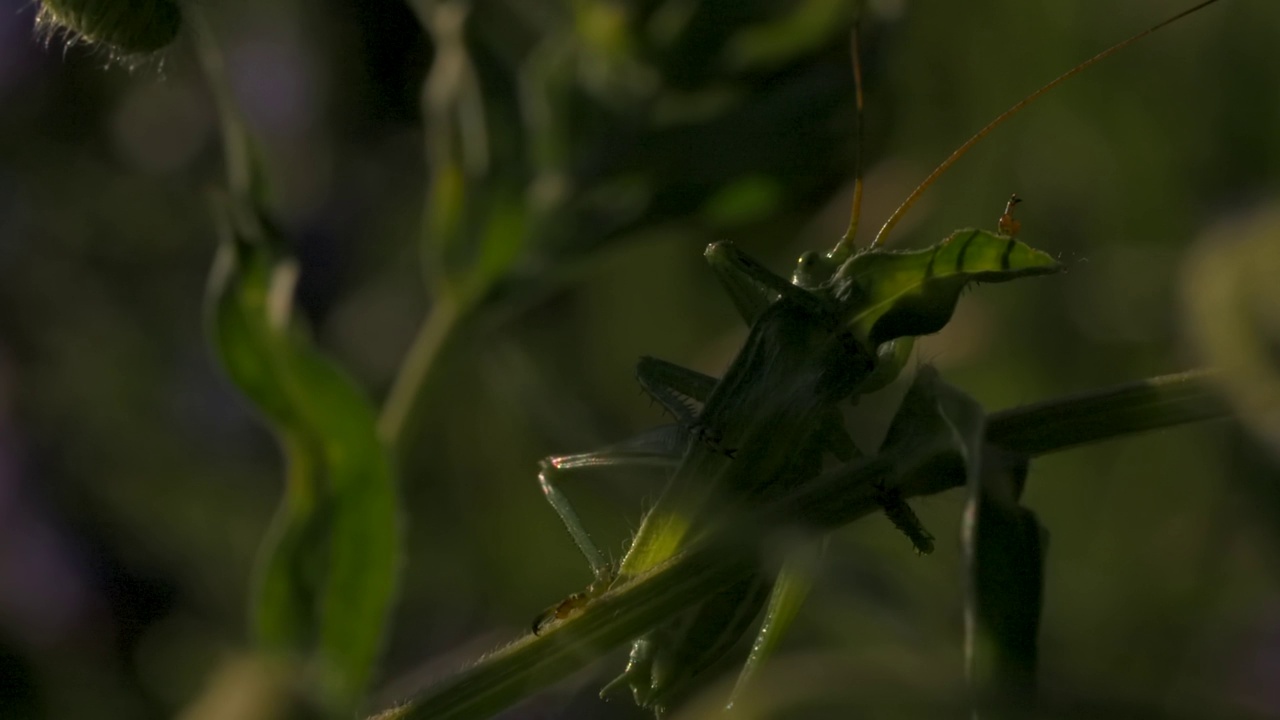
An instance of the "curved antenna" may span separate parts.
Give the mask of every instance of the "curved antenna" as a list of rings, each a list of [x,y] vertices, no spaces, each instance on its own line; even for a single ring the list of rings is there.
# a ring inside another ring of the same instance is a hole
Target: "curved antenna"
[[[854,184],[850,220],[846,231],[827,257],[841,263],[853,253],[855,236],[859,222],[863,192],[864,113],[864,102],[859,40],[860,20],[854,22],[851,38],[851,49],[855,95],[855,147]]]
[[[1059,76],[1016,103],[998,116],[961,145],[921,182],[894,212],[880,229],[869,248],[874,248],[881,244],[888,233],[901,219],[907,211],[936,180],[975,145],[992,131],[1035,100],[1077,74],[1151,34],[1218,1],[1207,0],[1172,16],[1102,51]]]

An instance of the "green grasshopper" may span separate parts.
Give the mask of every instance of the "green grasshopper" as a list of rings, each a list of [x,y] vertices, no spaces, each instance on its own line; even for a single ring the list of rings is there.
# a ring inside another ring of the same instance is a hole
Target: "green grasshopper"
[[[595,578],[590,590],[572,596],[535,619],[535,635],[571,616],[605,588],[648,572],[708,535],[724,516],[762,506],[818,475],[829,454],[837,463],[852,463],[860,454],[844,426],[841,406],[890,383],[903,371],[915,337],[939,331],[949,320],[962,291],[972,282],[1001,282],[1059,271],[1058,261],[1014,238],[1019,226],[1011,212],[1019,199],[1013,195],[998,223],[999,232],[963,229],[928,249],[904,252],[883,250],[881,242],[926,188],[990,131],[1060,83],[1152,32],[1217,1],[1208,0],[1109,48],[1048,83],[1007,110],[958,148],[907,197],[865,249],[854,248],[862,187],[858,171],[849,229],[829,253],[805,252],[789,279],[775,274],[725,241],[711,244],[704,255],[750,331],[743,347],[719,380],[655,358],[642,358],[636,370],[641,387],[675,417],[675,422],[596,452],[545,458],[539,477],[542,489],[591,565]],[[729,652],[768,602],[769,608],[743,679],[769,650],[792,616],[807,589],[808,548],[798,553],[774,579],[763,568],[636,641],[626,671],[605,689],[628,686],[638,704],[662,714],[690,688],[695,677]],[[563,472],[602,466],[642,466],[666,469],[671,475],[662,494],[646,514],[616,571],[595,545],[556,482]],[[887,515],[922,554],[932,550],[932,539],[900,495],[877,485],[877,496]],[[855,32],[854,75],[860,124],[862,102]]]

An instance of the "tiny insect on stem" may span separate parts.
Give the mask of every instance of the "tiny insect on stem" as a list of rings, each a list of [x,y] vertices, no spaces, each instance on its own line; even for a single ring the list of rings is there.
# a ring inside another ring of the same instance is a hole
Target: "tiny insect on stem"
[[[597,572],[596,579],[582,592],[574,593],[541,613],[532,622],[531,631],[533,635],[540,636],[545,629],[555,622],[569,618],[587,606],[590,601],[598,597],[608,589],[614,578],[613,568],[607,564]]]
[[[1014,208],[1023,201],[1017,194],[1013,194],[1007,202],[1003,212],[997,223],[998,229],[1000,233],[1014,239],[1021,228],[1021,223],[1013,216]]]

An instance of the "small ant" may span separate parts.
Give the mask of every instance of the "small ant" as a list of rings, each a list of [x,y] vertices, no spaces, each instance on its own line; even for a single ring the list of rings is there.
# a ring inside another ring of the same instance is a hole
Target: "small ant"
[[[1012,216],[1014,209],[1022,200],[1016,193],[1011,195],[1007,203],[1003,212],[998,221],[998,231],[1012,239],[1016,237],[1022,224]]]

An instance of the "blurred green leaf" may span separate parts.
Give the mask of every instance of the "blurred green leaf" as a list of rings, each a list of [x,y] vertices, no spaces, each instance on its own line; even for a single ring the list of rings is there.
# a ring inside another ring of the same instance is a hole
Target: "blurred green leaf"
[[[966,609],[966,669],[978,715],[982,717],[1025,717],[1035,706],[1038,635],[1043,602],[1044,566],[1048,534],[1032,511],[1017,504],[1028,472],[1028,457],[1022,454],[1003,452],[996,446],[986,446],[980,470],[972,467],[962,533],[968,576],[968,593]]]
[[[775,212],[781,203],[783,189],[778,179],[765,175],[750,175],[730,182],[708,198],[703,209],[703,217],[709,224],[719,227],[730,227],[766,218]]]
[[[795,63],[821,58],[850,23],[846,4],[819,0],[788,16],[775,2],[669,3],[663,7],[586,1],[566,9],[548,5],[511,15],[499,5],[475,6],[457,2],[420,3],[420,17],[435,41],[436,55],[423,95],[433,189],[425,244],[428,272],[439,285],[464,284],[481,297],[503,282],[563,282],[550,268],[582,261],[612,243],[668,223],[698,220],[740,228],[808,209],[823,201],[851,167],[843,117],[850,109],[848,66],[843,60],[795,71]],[[501,263],[469,279],[482,257],[488,221],[511,206],[524,210]],[[766,67],[728,67],[725,48],[740,34],[785,47],[767,52]],[[797,20],[780,34],[767,32],[780,16]]]
[[[276,433],[287,461],[285,497],[262,549],[252,613],[257,641],[268,650],[311,656],[326,700],[343,709],[357,701],[368,681],[381,646],[400,561],[399,517],[391,457],[376,433],[374,411],[362,392],[331,360],[317,350],[291,316],[296,265],[275,247],[279,244],[257,214],[231,205],[223,215],[223,237],[209,287],[209,324],[217,354],[230,378],[260,411]]]
[[[1215,377],[1244,423],[1276,453],[1280,455],[1280,290],[1275,277],[1280,268],[1280,208],[1273,207],[1245,220],[1225,225],[1205,237],[1186,261],[1183,287],[1191,335],[1201,353],[1219,372]]]
[[[847,28],[856,4],[843,0],[806,0],[790,7],[790,14],[742,29],[728,44],[726,62],[731,68],[742,69],[777,66],[792,60],[803,53],[813,51],[829,40],[830,36]]]
[[[435,43],[437,56],[424,88],[424,107],[428,128],[428,147],[433,166],[424,248],[429,274],[451,300],[467,307],[477,302],[517,257],[530,229],[521,186],[527,181],[522,159],[507,139],[520,133],[508,107],[487,95],[467,42],[466,32],[470,10],[464,3],[439,3],[423,14]]]
[[[254,655],[237,655],[224,659],[207,680],[202,693],[184,709],[178,720],[226,720],[231,717],[240,720],[318,720],[325,715],[308,703],[308,698],[299,691],[295,668],[278,660]]]

